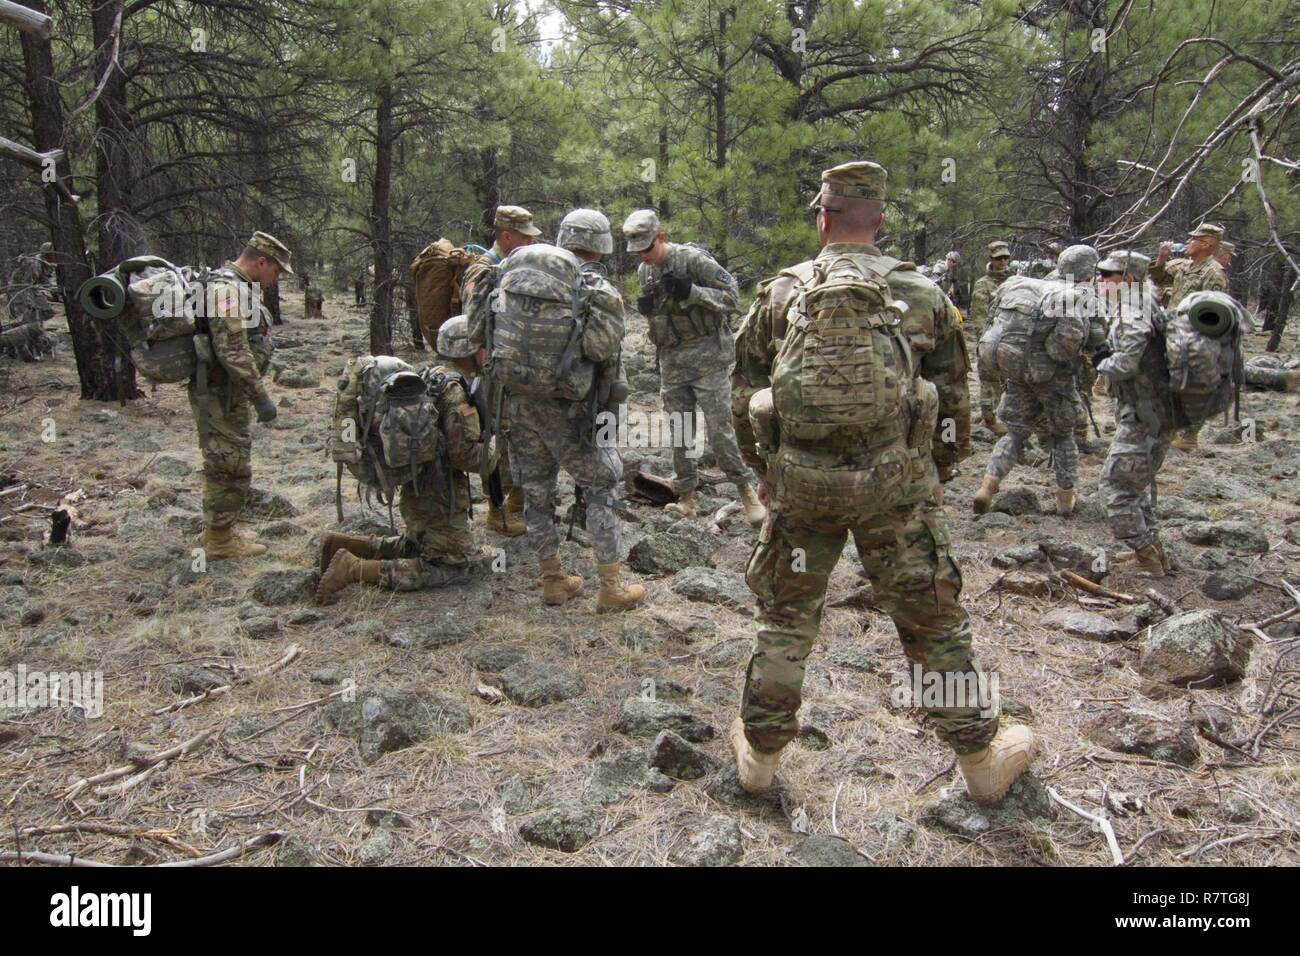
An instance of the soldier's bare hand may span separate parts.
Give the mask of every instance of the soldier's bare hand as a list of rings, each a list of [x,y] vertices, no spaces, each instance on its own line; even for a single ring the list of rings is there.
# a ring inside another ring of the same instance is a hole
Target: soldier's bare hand
[[[1157,261],[1161,263],[1165,262],[1168,258],[1172,251],[1174,243],[1171,241],[1165,241],[1160,244],[1159,248]]]

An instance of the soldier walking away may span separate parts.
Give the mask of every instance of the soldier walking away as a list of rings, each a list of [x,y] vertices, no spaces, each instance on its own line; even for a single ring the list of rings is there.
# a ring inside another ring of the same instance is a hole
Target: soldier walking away
[[[1009,245],[1004,241],[993,241],[988,246],[988,262],[985,275],[976,280],[971,295],[970,324],[974,338],[977,342],[987,329],[990,319],[989,308],[992,297],[998,288],[1011,274],[1009,267],[1011,258]],[[995,413],[1001,398],[1001,385],[994,370],[979,368],[979,404],[982,423],[996,434],[1001,435],[1006,434],[1006,428],[997,418]]]
[[[1061,281],[1051,283],[1016,277],[1002,284],[992,297],[991,310],[994,324],[981,340],[980,349],[990,351],[988,366],[996,368],[1004,389],[997,416],[1008,428],[993,449],[983,482],[972,503],[976,514],[985,514],[1003,479],[1013,470],[1035,429],[1045,422],[1045,449],[1051,453],[1056,475],[1057,514],[1071,516],[1075,505],[1078,459],[1074,430],[1081,400],[1074,371],[1089,341],[1093,321],[1099,321],[1100,306],[1090,286],[1099,254],[1091,246],[1077,245],[1062,251],[1055,272]]]
[[[335,594],[353,583],[366,583],[394,591],[411,591],[463,582],[473,570],[483,568],[492,557],[492,551],[477,545],[470,523],[471,502],[468,472],[479,469],[480,415],[471,400],[471,381],[482,372],[483,352],[469,341],[466,318],[457,315],[441,325],[435,347],[440,361],[420,371],[435,405],[441,437],[441,458],[418,479],[404,483],[399,490],[399,506],[405,530],[396,536],[358,536],[330,532],[322,538],[319,557],[322,576],[316,592],[318,603],[329,603]]]
[[[1210,291],[1228,292],[1228,282],[1224,267],[1218,260],[1224,230],[1220,225],[1204,223],[1189,233],[1186,245],[1187,257],[1170,260],[1173,242],[1161,242],[1157,258],[1150,268],[1151,279],[1161,291],[1160,305],[1174,307],[1193,292]],[[1189,427],[1176,431],[1170,445],[1183,452],[1191,452],[1198,447],[1199,427]]]
[[[1173,435],[1174,414],[1168,367],[1164,355],[1164,326],[1168,318],[1158,304],[1158,291],[1147,279],[1150,258],[1135,251],[1114,252],[1098,264],[1098,287],[1112,313],[1108,340],[1095,350],[1091,360],[1116,397],[1116,430],[1099,483],[1112,533],[1131,550],[1118,555],[1112,566],[1118,570],[1135,570],[1152,577],[1161,577],[1173,569],[1159,538],[1155,506],[1154,484]]]
[[[698,475],[689,445],[699,430],[699,418],[704,418],[713,452],[727,479],[735,484],[748,522],[761,524],[767,512],[754,491],[753,476],[740,454],[731,420],[731,393],[729,380],[734,357],[734,339],[728,317],[737,310],[739,299],[736,280],[704,250],[692,244],[668,243],[654,210],[644,209],[632,213],[622,225],[628,251],[639,254],[641,262],[637,270],[641,293],[636,308],[648,319],[650,341],[655,345],[660,376],[663,409],[673,427],[674,489],[680,498],[667,509],[687,517],[696,516]]]
[[[587,526],[600,577],[597,611],[624,610],[640,604],[646,595],[643,585],[622,583],[621,528],[615,499],[623,468],[615,444],[598,439],[594,415],[604,386],[616,373],[625,327],[625,306],[616,288],[605,277],[599,261],[614,248],[607,218],[596,210],[577,209],[561,220],[556,246],[534,243],[516,250],[499,265],[490,297],[477,290],[467,305],[471,340],[487,347],[489,375],[505,390],[509,412],[507,437],[515,486],[524,489],[527,535],[539,558],[544,603],[562,606],[582,589],[583,578],[562,571],[555,517],[559,468],[563,468],[585,492]]]
[[[363,269],[357,276],[354,282],[355,305],[359,306],[363,306],[367,304],[366,295],[366,271]]]
[[[282,273],[292,275],[290,250],[274,237],[262,231],[256,231],[236,260],[224,264],[205,292],[205,301],[214,303],[215,314],[206,317],[214,361],[207,366],[206,382],[197,376],[186,386],[203,456],[204,549],[207,559],[242,558],[264,555],[267,547],[235,532],[233,527],[242,509],[251,480],[251,455],[250,408],[255,409],[259,423],[267,424],[276,418],[277,410],[262,381],[258,347],[250,342],[250,333],[270,336],[260,318],[259,290],[274,285]]]
[[[756,793],[771,785],[783,748],[796,735],[806,659],[817,639],[827,585],[850,532],[877,599],[893,619],[907,660],[928,674],[943,675],[948,686],[978,682],[968,617],[959,600],[963,581],[950,547],[931,448],[938,425],[948,411],[938,388],[919,373],[926,353],[947,340],[952,304],[912,264],[882,256],[873,242],[882,222],[887,171],[872,162],[852,162],[824,171],[815,207],[821,254],[764,282],[737,335],[735,424],[747,460],[765,475],[759,491],[771,506],[747,569],[747,582],[758,598],[759,628],[746,676],[740,713],[730,733],[741,786]],[[1001,798],[1032,760],[1034,736],[1025,726],[999,727],[999,718],[973,701],[949,698],[925,709],[942,739],[954,749],[971,798],[989,802]]]
[[[494,242],[490,249],[479,255],[466,268],[461,280],[461,303],[467,305],[475,288],[492,267],[499,264],[516,249],[532,243],[542,233],[533,222],[531,213],[525,207],[506,205],[497,207],[494,214]],[[503,504],[499,506],[490,493],[487,526],[493,531],[508,537],[516,537],[525,534],[523,489],[516,486],[511,476],[510,452],[503,441],[495,480],[499,481]],[[504,417],[509,402],[502,402],[503,420],[494,424],[498,431],[503,434],[510,428]]]

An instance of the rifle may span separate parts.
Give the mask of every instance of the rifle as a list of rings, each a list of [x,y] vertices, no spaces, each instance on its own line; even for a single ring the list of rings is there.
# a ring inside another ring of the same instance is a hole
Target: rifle
[[[493,461],[494,440],[499,441],[498,430],[504,389],[494,383],[484,375],[478,375],[471,385],[470,394],[471,400],[478,411],[482,425],[480,436],[480,457],[479,472],[483,488],[495,508],[499,509],[504,505],[505,497],[499,473],[499,462]]]

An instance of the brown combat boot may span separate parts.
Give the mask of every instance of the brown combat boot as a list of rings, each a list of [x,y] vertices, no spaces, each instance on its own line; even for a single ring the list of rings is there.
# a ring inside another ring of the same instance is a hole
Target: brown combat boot
[[[1123,572],[1136,572],[1151,577],[1165,577],[1165,563],[1155,542],[1142,548],[1117,554],[1111,565],[1112,570]]]
[[[975,514],[983,514],[987,512],[993,498],[1000,486],[1000,481],[997,477],[986,475],[983,479],[981,486],[973,500],[973,510]]]
[[[237,534],[231,527],[216,529],[205,529],[202,544],[206,559],[237,559],[260,556],[267,552],[267,547],[247,537]]]
[[[547,605],[561,605],[578,593],[584,582],[580,576],[565,574],[562,570],[559,557],[540,560],[542,573],[543,599]]]
[[[1199,428],[1188,428],[1177,431],[1170,443],[1171,447],[1184,452],[1190,452],[1197,449],[1198,443]]]
[[[1072,489],[1062,489],[1058,488],[1056,491],[1056,514],[1067,517],[1073,514],[1076,503],[1076,492]]]
[[[664,510],[686,517],[695,517],[697,513],[697,499],[696,494],[694,490],[680,494],[678,501],[669,503]]]
[[[509,498],[500,509],[490,502],[487,519],[488,528],[507,537],[515,537],[525,534],[526,526],[522,519],[509,511]]]
[[[751,793],[759,793],[768,789],[772,784],[780,759],[781,751],[773,753],[762,753],[753,748],[745,734],[744,720],[738,717],[733,722],[729,731],[729,739],[735,754],[738,781],[743,789]]]
[[[340,549],[336,551],[316,590],[316,600],[319,605],[331,603],[335,595],[353,583],[379,584],[382,561],[358,558],[349,551]]]
[[[762,524],[767,515],[767,510],[760,500],[754,488],[748,483],[737,484],[738,493],[740,501],[744,507],[745,518],[750,524],[756,526]]]
[[[600,581],[597,604],[597,612],[629,609],[638,605],[644,600],[646,593],[644,586],[637,584],[622,584],[620,578],[622,562],[617,561],[604,564],[597,564]]]
[[[335,553],[340,550],[346,550],[360,558],[371,558],[375,557],[376,546],[373,538],[369,536],[359,536],[333,532],[324,534],[320,544],[319,557],[319,568],[322,574],[328,569]]]
[[[1032,731],[1026,726],[1018,724],[1001,729],[988,747],[980,751],[958,757],[958,766],[971,799],[978,803],[992,803],[1004,797],[1012,784],[1028,767],[1033,758],[1036,742]]]

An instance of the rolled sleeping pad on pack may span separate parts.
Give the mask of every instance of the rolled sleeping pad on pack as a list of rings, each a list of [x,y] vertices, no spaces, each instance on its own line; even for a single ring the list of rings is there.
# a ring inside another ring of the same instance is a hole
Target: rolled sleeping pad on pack
[[[1221,337],[1235,328],[1239,320],[1237,307],[1233,300],[1225,294],[1209,292],[1189,295],[1179,306],[1179,310],[1186,313],[1189,321],[1198,332],[1212,338]]]
[[[129,275],[149,267],[159,267],[180,271],[173,264],[157,256],[145,255],[126,259],[109,271],[85,281],[77,291],[77,298],[83,309],[93,318],[103,320],[115,318],[121,315],[128,303]]]

